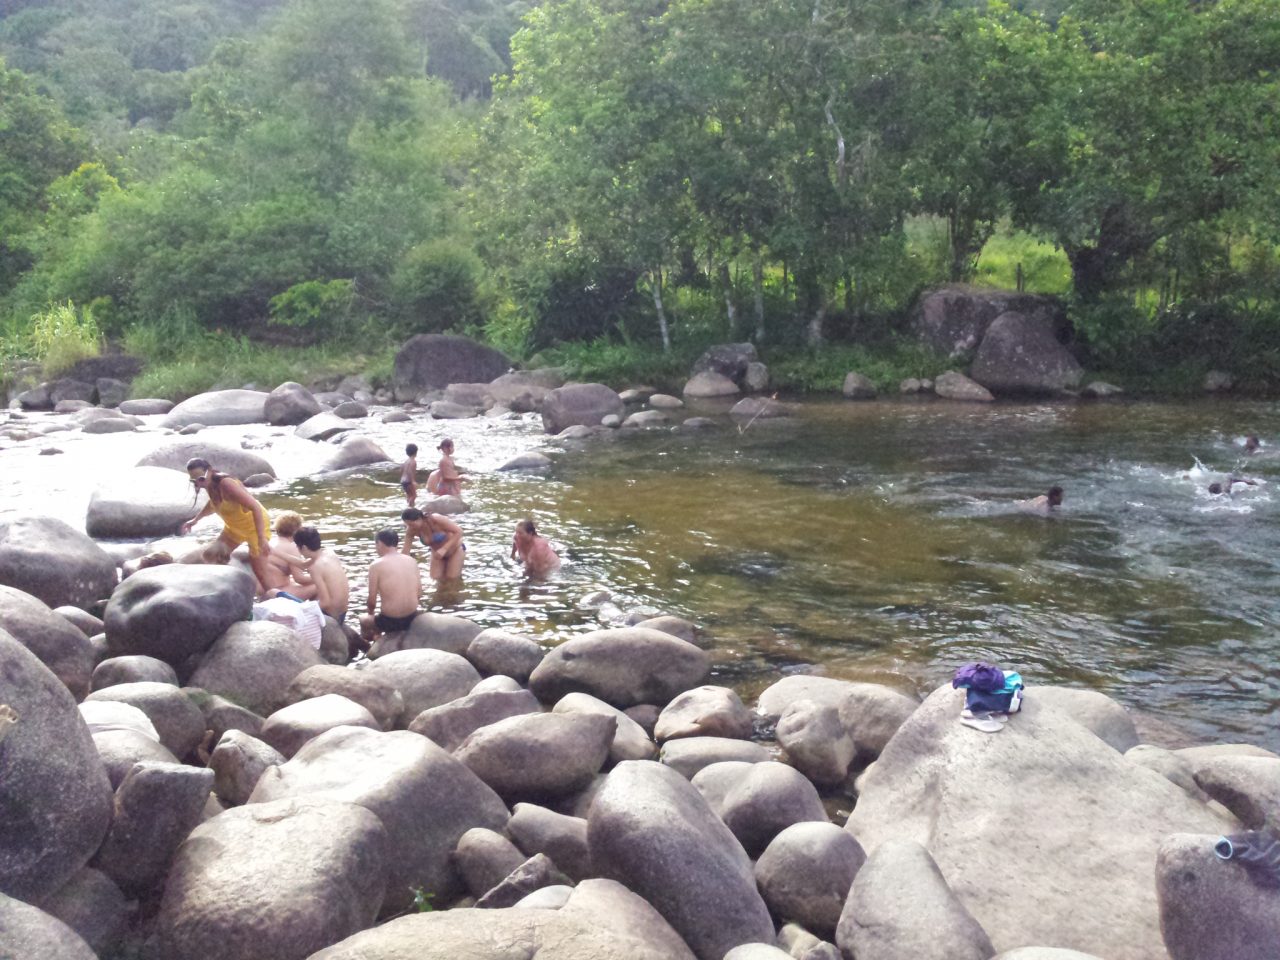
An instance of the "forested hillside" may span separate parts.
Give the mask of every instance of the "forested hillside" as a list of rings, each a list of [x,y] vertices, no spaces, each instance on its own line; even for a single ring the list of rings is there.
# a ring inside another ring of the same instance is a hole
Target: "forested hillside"
[[[519,354],[593,340],[661,358],[732,336],[804,350],[835,341],[893,352],[905,312],[920,289],[949,280],[1013,284],[1065,296],[1084,353],[1097,365],[1148,377],[1227,364],[1259,387],[1280,383],[1280,10],[1273,0],[1066,0],[1030,5],[808,0],[555,0],[539,5],[483,0],[202,0],[167,5],[154,0],[0,1],[0,329],[7,355],[46,354],[51,338],[122,344],[172,375],[157,386],[176,393],[241,373],[210,358],[241,357],[247,376],[273,344],[315,364],[358,351],[372,356],[411,331],[464,330]]]

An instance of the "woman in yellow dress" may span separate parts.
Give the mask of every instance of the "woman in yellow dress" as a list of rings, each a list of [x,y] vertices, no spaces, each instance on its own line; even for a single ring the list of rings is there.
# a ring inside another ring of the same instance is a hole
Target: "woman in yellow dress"
[[[237,478],[215,471],[204,458],[192,458],[185,467],[194,487],[207,493],[209,501],[202,510],[181,528],[185,534],[203,517],[216,512],[225,525],[218,539],[230,552],[242,543],[248,543],[251,566],[262,590],[270,575],[265,561],[270,552],[268,540],[270,525],[266,511]]]

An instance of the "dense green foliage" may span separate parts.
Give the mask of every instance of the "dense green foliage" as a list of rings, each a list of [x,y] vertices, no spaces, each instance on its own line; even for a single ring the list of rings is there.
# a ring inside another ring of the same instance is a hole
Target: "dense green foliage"
[[[1228,365],[1249,383],[1280,384],[1280,17],[1275,0],[1058,0],[1017,3],[783,0],[545,0],[372,0],[357,5],[336,0],[13,0],[0,7],[0,329],[3,351],[36,353],[36,320],[66,309],[152,361],[151,388],[171,394],[238,378],[269,379],[268,343],[331,370],[342,356],[385,359],[387,346],[415,331],[456,330],[483,336],[516,356],[541,351],[588,371],[665,378],[710,341],[750,338],[770,347],[782,383],[823,388],[855,361],[884,381],[902,371],[934,372],[902,339],[903,319],[920,290],[948,280],[1013,285],[1064,296],[1091,364],[1134,377]]]

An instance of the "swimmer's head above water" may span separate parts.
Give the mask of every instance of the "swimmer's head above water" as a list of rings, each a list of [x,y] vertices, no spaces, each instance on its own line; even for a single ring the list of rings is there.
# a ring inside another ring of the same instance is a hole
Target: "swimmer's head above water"
[[[1059,506],[1063,501],[1063,489],[1056,485],[1049,488],[1046,495],[1048,506],[1053,507]]]

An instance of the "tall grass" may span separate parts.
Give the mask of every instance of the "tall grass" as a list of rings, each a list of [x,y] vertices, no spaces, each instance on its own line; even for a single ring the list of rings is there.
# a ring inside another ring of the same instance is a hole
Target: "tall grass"
[[[101,348],[101,333],[90,307],[78,308],[69,300],[63,303],[53,304],[31,318],[30,338],[35,356],[42,364],[46,375],[54,376],[67,370],[82,360],[99,355]]]

